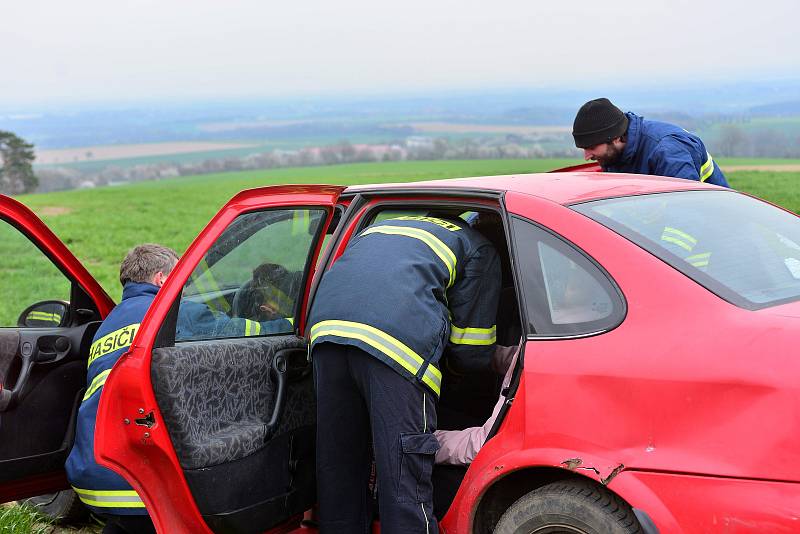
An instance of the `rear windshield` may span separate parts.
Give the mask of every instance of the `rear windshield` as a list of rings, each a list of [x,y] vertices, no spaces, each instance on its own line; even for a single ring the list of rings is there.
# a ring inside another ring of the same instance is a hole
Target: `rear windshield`
[[[800,218],[766,203],[732,191],[686,191],[602,200],[573,205],[573,209],[612,229],[658,257],[726,300],[747,309],[758,309],[800,299]]]

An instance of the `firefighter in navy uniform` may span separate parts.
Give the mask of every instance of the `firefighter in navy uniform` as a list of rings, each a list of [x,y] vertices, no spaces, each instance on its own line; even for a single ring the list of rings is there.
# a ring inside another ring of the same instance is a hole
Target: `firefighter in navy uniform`
[[[87,387],[78,414],[75,442],[66,463],[66,468],[68,479],[81,500],[89,509],[108,520],[103,533],[149,533],[155,530],[140,497],[120,475],[98,465],[94,458],[94,446],[95,422],[100,397],[104,383],[114,364],[130,346],[140,323],[158,291],[177,261],[178,255],[169,248],[153,244],[145,244],[136,247],[129,252],[120,267],[120,281],[123,286],[122,300],[103,321],[94,337],[88,362]]]
[[[604,172],[649,174],[688,179],[726,187],[730,187],[722,171],[713,159],[700,138],[677,126],[664,122],[648,120],[631,112],[624,113],[605,97],[586,102],[579,110],[574,120],[573,133],[576,147],[583,149],[585,159],[599,162]]]
[[[87,386],[78,415],[75,442],[66,464],[68,479],[81,500],[91,510],[107,520],[103,533],[150,533],[155,531],[141,498],[121,476],[96,464],[94,457],[94,439],[96,415],[103,386],[112,367],[131,344],[141,321],[157,293],[179,258],[173,250],[154,244],[145,244],[132,248],[120,266],[120,281],[123,286],[122,299],[103,322],[94,337],[88,361]],[[215,335],[236,336],[252,336],[270,332],[291,330],[291,323],[284,318],[261,322],[238,317],[232,318],[223,313],[212,311],[206,304],[183,300],[178,313],[176,340],[202,338]],[[268,288],[256,279],[247,282],[251,300]]]
[[[436,403],[441,387],[441,365],[447,365],[450,372],[465,373],[488,370],[496,341],[496,318],[501,282],[500,261],[491,243],[461,219],[407,216],[376,223],[361,232],[321,280],[309,320],[317,403],[317,468],[321,531],[325,533],[370,532],[372,518],[371,503],[367,490],[370,471],[368,446],[371,438],[376,460],[381,531],[386,534],[419,532],[429,534],[439,532],[432,506],[431,471],[439,445],[433,433],[436,428]]]

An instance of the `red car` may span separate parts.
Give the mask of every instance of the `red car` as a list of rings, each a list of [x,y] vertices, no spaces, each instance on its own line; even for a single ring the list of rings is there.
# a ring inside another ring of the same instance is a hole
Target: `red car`
[[[411,214],[450,214],[478,220],[499,246],[503,264],[503,293],[497,322],[499,344],[524,344],[510,387],[501,389],[498,376],[450,377],[445,373],[439,411],[439,428],[460,428],[483,424],[500,394],[507,400],[491,435],[470,468],[437,468],[434,474],[437,510],[442,532],[800,532],[800,366],[792,354],[800,336],[800,220],[794,214],[737,192],[686,180],[578,171],[564,173],[476,178],[378,186],[276,186],[245,191],[232,198],[191,245],[152,304],[130,348],[110,374],[101,401],[96,442],[99,460],[125,477],[139,493],[161,532],[314,532],[314,393],[307,354],[306,319],[320,275],[341,255],[351,237],[375,220]],[[11,325],[0,330],[0,495],[6,501],[68,487],[61,468],[68,452],[92,333],[113,304],[77,261],[29,211],[9,198],[1,198],[4,232],[19,234],[16,244],[39,248],[41,263],[62,276],[68,294],[43,295]],[[237,338],[181,330],[180,308],[185,301],[201,302],[216,312],[240,316],[242,295],[253,270],[265,264],[282,276],[283,313],[293,324],[291,331]],[[2,254],[9,262],[15,247]]]

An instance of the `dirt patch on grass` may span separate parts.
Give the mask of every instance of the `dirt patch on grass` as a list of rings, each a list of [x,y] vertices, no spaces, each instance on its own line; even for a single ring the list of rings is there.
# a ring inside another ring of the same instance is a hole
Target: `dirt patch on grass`
[[[72,208],[65,207],[61,206],[46,206],[36,210],[40,215],[45,216],[56,216],[68,214],[72,212]]]
[[[783,172],[800,172],[800,164],[765,164],[763,165],[727,165],[723,167],[723,172],[732,171],[760,171]]]

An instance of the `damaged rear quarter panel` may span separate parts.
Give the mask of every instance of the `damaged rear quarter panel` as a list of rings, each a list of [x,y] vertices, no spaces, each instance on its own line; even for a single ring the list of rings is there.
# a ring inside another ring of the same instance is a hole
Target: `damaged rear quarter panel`
[[[630,505],[645,511],[663,533],[722,533],[731,534],[761,532],[779,534],[800,531],[800,484],[792,483],[710,477],[664,473],[625,471],[617,477],[612,485],[619,494],[626,495]]]

